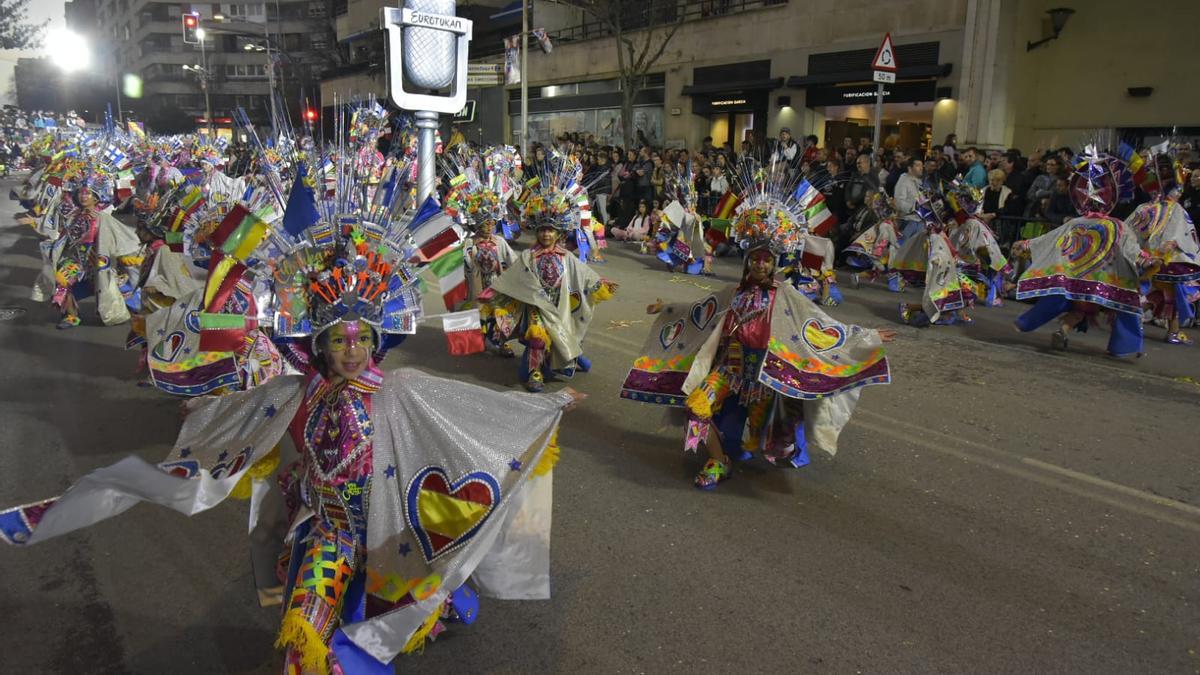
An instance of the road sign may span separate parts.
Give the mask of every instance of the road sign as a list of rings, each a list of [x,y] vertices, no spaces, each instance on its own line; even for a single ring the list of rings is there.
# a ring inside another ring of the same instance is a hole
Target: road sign
[[[873,81],[880,83],[884,83],[891,84],[896,82],[896,76],[894,72],[880,71],[873,71]]]
[[[462,109],[453,115],[452,122],[457,123],[470,123],[474,121],[476,109],[476,100],[472,99],[468,99]]]
[[[895,73],[897,69],[897,64],[893,44],[889,33],[887,33],[872,62],[872,69],[876,71],[882,71]]]

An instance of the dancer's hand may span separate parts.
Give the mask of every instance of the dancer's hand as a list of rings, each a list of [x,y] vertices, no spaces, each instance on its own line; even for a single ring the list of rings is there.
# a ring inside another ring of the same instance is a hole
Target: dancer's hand
[[[660,298],[655,300],[657,302],[647,306],[646,313],[651,315],[660,313],[663,309],[664,305],[663,300]]]
[[[881,341],[885,343],[894,341],[897,336],[897,331],[893,329],[876,329]]]
[[[575,409],[578,405],[589,396],[570,387],[566,387],[563,391],[572,397],[572,401],[562,408],[565,411],[570,411]]]

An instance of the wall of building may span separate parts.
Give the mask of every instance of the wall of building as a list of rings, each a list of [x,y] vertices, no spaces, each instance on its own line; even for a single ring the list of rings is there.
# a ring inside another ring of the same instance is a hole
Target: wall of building
[[[1075,10],[1058,39],[1027,52],[1025,43],[1042,38],[1044,11],[1062,4],[1056,0],[1021,0],[1015,31],[1012,86],[1015,102],[1010,143],[1024,150],[1063,145],[1076,146],[1084,139],[1102,129],[1144,126],[1200,126],[1200,76],[1190,51],[1200,22],[1200,2],[1139,3],[1135,6],[1116,0],[1095,0],[1071,5]],[[1129,96],[1128,87],[1153,86],[1154,94],[1144,99]]]
[[[692,68],[771,58],[773,78],[805,74],[809,53],[877,47],[884,34],[890,31],[896,43],[940,40],[943,62],[957,62],[962,48],[961,34],[968,0],[896,0],[885,4],[871,0],[793,0],[788,3],[717,18],[689,22],[682,25],[654,69],[666,73],[665,130],[667,140],[681,139],[694,148],[708,132],[708,120],[691,113],[691,98],[680,93],[683,86],[691,83]],[[611,37],[582,42],[558,44],[549,56],[531,49],[528,75],[535,86],[617,76],[618,69],[616,52]],[[779,89],[771,92],[771,106],[768,113],[768,134],[776,135],[780,127],[789,126],[795,135],[824,134],[824,120],[819,113],[805,107],[804,90]],[[778,95],[791,95],[793,103],[791,109],[780,109],[773,104]],[[670,114],[672,107],[682,109],[679,116]]]

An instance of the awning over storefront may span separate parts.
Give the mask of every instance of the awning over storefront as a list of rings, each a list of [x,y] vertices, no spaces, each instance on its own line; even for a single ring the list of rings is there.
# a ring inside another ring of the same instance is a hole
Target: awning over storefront
[[[721,94],[736,94],[776,89],[783,86],[784,78],[778,77],[736,82],[722,82],[700,83],[685,86],[682,90],[682,94],[691,96]]]
[[[865,103],[874,104],[878,85],[872,83],[860,83],[862,84],[809,86],[806,93],[806,107],[818,107],[852,105]],[[884,103],[912,103],[931,102],[939,99],[952,97],[952,87],[938,87],[935,79],[911,82],[900,82],[884,85]]]
[[[808,74],[788,77],[786,83],[789,88],[807,89],[807,107],[845,105],[874,100],[876,86],[872,82],[871,62],[875,52],[874,48],[812,54],[808,58]],[[940,42],[923,42],[896,46],[896,60],[899,64],[896,83],[885,86],[885,102],[906,103],[932,101],[950,96],[950,87],[937,87],[937,79],[949,76],[954,68],[951,63],[939,63]]]
[[[805,88],[822,85],[857,82],[872,82],[872,72],[869,68],[846,71],[787,77],[787,87],[792,88]],[[946,77],[952,73],[952,64],[947,64],[922,65],[906,67],[902,65],[898,70],[896,74],[898,80],[905,80]]]

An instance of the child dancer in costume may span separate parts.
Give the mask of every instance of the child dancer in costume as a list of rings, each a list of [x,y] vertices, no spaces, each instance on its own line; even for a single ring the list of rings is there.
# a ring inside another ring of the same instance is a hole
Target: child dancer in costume
[[[806,448],[810,446],[834,454],[838,435],[854,409],[862,386],[890,382],[890,370],[881,344],[894,339],[894,331],[869,329],[837,322],[789,284],[774,281],[777,258],[798,241],[795,223],[802,215],[790,211],[787,199],[762,193],[742,204],[733,227],[746,256],[741,282],[695,303],[663,305],[661,301],[647,308],[648,313],[660,315],[642,352],[627,376],[620,396],[633,400],[686,408],[688,417],[684,448],[692,452],[704,444],[709,458],[693,483],[708,491],[730,476],[731,460],[744,460],[757,451],[770,462],[802,466],[808,462]]]
[[[516,257],[506,240],[497,235],[511,191],[516,183],[511,176],[490,174],[491,164],[485,165],[482,156],[465,155],[460,172],[450,180],[451,189],[447,195],[445,211],[466,228],[469,234],[463,246],[462,263],[466,280],[465,299],[451,295],[444,297],[449,310],[480,306],[484,333],[500,355],[510,357],[514,355],[512,349],[496,336],[495,322],[486,303],[491,297],[492,281],[512,265]],[[455,259],[451,258],[437,265],[453,264]],[[489,151],[483,156],[488,157],[494,154]],[[495,189],[506,190],[499,194]]]
[[[1011,271],[1011,267],[1003,254],[991,228],[976,216],[982,197],[979,190],[965,183],[953,185],[947,197],[954,219],[949,234],[951,244],[959,256],[959,272],[978,287],[973,292],[978,298],[984,298],[987,306],[997,307],[1003,305],[1004,279]]]
[[[529,391],[537,392],[543,389],[546,378],[556,372],[569,376],[577,369],[587,373],[591,362],[582,354],[582,344],[597,304],[610,298],[618,285],[601,277],[563,247],[562,238],[580,228],[580,214],[576,182],[562,171],[558,179],[544,180],[525,202],[525,228],[532,229],[536,237],[535,245],[521,254],[512,265],[491,283],[496,295],[488,308],[496,326],[496,341],[502,344],[518,338],[526,347],[519,363],[518,375]]]
[[[1140,248],[1136,234],[1124,225],[1121,220],[1108,215],[1118,200],[1123,166],[1114,158],[1099,153],[1089,145],[1070,180],[1072,200],[1080,216],[1035,239],[1016,242],[1012,250],[1031,259],[1030,265],[1017,283],[1017,300],[1036,299],[1036,305],[1016,319],[1015,326],[1020,332],[1030,332],[1056,318],[1060,318],[1059,327],[1051,336],[1051,348],[1066,350],[1071,329],[1084,332],[1102,310],[1112,311],[1112,320],[1108,351],[1113,356],[1141,355],[1143,335],[1139,282],[1141,270],[1150,268],[1154,261]]]
[[[107,201],[112,199],[113,183],[101,172],[92,172],[83,177],[81,186],[58,206],[61,229],[54,244],[44,252],[45,261],[53,273],[53,290],[50,302],[63,312],[58,329],[68,329],[80,325],[78,300],[95,294],[101,321],[107,326],[129,321],[130,314],[120,288],[119,276],[129,267],[137,267],[141,262],[139,251],[142,245],[133,229],[122,223],[106,211]],[[44,282],[40,279],[33,296],[40,297]]]
[[[1124,223],[1137,234],[1142,247],[1152,259],[1160,261],[1148,270],[1149,280],[1146,298],[1156,317],[1167,322],[1166,344],[1192,345],[1194,340],[1180,330],[1180,322],[1195,318],[1193,304],[1200,295],[1200,244],[1195,226],[1185,210],[1178,202],[1179,182],[1173,160],[1169,154],[1163,153],[1155,157],[1157,181],[1152,184],[1155,190],[1152,202],[1138,206]]]
[[[283,578],[287,588],[278,646],[285,651],[287,673],[391,673],[390,661],[399,653],[417,650],[450,618],[471,623],[479,613],[475,591],[465,585],[469,578],[480,592],[503,598],[548,597],[550,473],[556,455],[554,439],[561,412],[579,397],[568,391],[544,396],[497,392],[408,370],[382,374],[372,357],[388,332],[411,331],[421,312],[415,271],[408,262],[419,258],[410,220],[383,225],[341,217],[337,225],[318,221],[298,238],[244,219],[237,235],[238,261],[260,261],[246,267],[251,284],[268,289],[271,302],[262,318],[281,335],[308,339],[306,373],[277,377],[253,389],[217,398],[195,399],[172,453],[155,467],[134,456],[87,476],[62,497],[0,512],[0,535],[10,544],[32,544],[114,516],[140,501],[158,502],[191,515],[216,505],[253,472],[271,473],[272,449],[290,425],[303,455],[299,463],[284,470],[284,484],[296,507]],[[209,287],[219,289],[242,270],[215,259]],[[479,405],[503,419],[522,419],[522,424],[496,426],[490,417],[478,415]],[[246,318],[232,314],[236,320],[209,323],[218,332]]]
[[[662,218],[656,237],[658,250],[657,257],[665,263],[669,272],[683,271],[688,274],[700,274],[711,275],[712,253],[704,239],[704,227],[697,210],[697,196],[691,162],[683,173],[672,172],[667,175],[665,187],[667,197],[670,201],[662,211]]]
[[[852,285],[857,288],[860,283],[860,275],[865,273],[869,281],[876,281],[881,274],[887,274],[888,290],[900,293],[902,280],[898,272],[890,271],[890,263],[895,257],[902,242],[899,231],[895,225],[894,212],[886,194],[882,191],[870,193],[866,199],[866,205],[875,218],[875,222],[860,234],[846,250],[846,262],[854,270],[851,275]]]
[[[923,289],[922,301],[918,303],[900,302],[899,307],[900,317],[903,323],[921,326],[942,323],[953,323],[955,318],[963,323],[973,322],[964,310],[974,297],[970,284],[964,284],[958,269],[958,258],[947,234],[948,225],[952,220],[945,204],[939,195],[926,193],[919,198],[916,211],[924,223],[924,227],[908,237],[896,255],[895,265],[908,284]],[[942,316],[953,311],[957,317]]]

